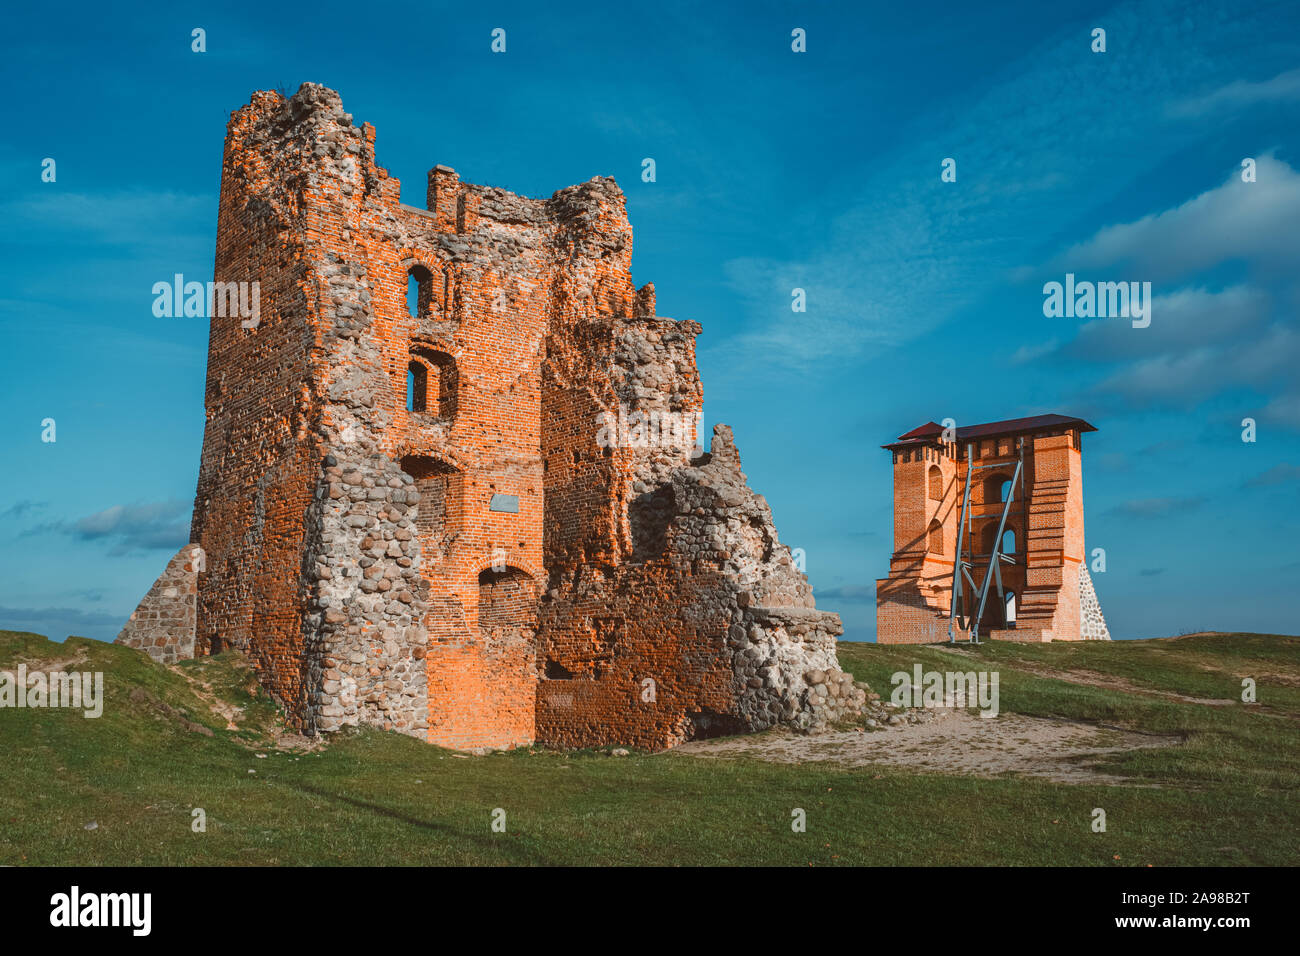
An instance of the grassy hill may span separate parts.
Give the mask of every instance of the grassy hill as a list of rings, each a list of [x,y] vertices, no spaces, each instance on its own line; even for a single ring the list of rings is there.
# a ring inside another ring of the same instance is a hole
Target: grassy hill
[[[0,865],[589,864],[895,865],[899,864],[1296,865],[1300,859],[1300,638],[1249,634],[1198,635],[1166,640],[1068,645],[989,644],[968,650],[841,644],[841,664],[888,698],[891,674],[920,662],[926,669],[997,670],[1003,712],[1165,735],[1172,745],[1109,754],[1096,768],[1123,783],[1074,785],[1029,776],[980,777],[886,765],[846,766],[833,759],[801,764],[673,751],[661,754],[520,750],[477,757],[454,754],[402,736],[367,730],[343,735],[322,746],[287,734],[274,708],[236,652],[164,669],[134,650],[78,638],[57,645],[38,635],[0,631],[0,668],[57,666],[104,673],[106,704],[98,720],[68,710],[0,709]],[[1258,681],[1258,704],[1240,703],[1244,677]],[[1092,832],[1093,808],[1106,810],[1107,832]],[[806,811],[806,833],[790,828],[794,808]],[[206,832],[191,831],[193,808],[206,813]],[[492,832],[492,812],[505,810],[506,832]]]

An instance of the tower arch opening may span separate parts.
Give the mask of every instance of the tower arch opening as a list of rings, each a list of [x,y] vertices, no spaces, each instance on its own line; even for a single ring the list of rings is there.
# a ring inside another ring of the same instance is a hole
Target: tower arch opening
[[[480,634],[488,638],[531,637],[537,629],[537,591],[535,583],[528,573],[516,567],[508,565],[500,569],[489,567],[478,574],[478,589],[479,593],[478,618]]]

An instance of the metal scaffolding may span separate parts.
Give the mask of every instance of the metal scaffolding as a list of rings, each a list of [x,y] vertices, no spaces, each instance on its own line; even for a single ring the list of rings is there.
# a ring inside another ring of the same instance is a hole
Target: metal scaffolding
[[[1017,462],[1003,506],[998,525],[982,580],[977,587],[971,572],[975,565],[976,558],[971,527],[972,518],[970,504],[972,476],[975,471],[1005,468],[1005,463],[973,466],[974,443],[966,443],[967,473],[963,492],[955,556],[948,631],[950,643],[956,643],[956,624],[963,630],[970,629],[970,643],[979,644],[979,630],[991,583],[996,582],[1004,627],[1009,626],[1001,572],[1002,563],[1016,565],[1016,557],[1002,553],[1002,540],[1010,510],[1019,486],[1025,519],[1021,537],[1027,537],[1027,494],[1025,490],[1024,457],[1024,439],[1017,438]],[[972,619],[967,606],[967,595],[973,600],[978,595],[976,611]],[[1026,543],[1022,540],[1019,553],[1026,554]],[[962,554],[963,540],[968,550],[966,555]],[[963,587],[963,581],[969,585],[969,593]]]

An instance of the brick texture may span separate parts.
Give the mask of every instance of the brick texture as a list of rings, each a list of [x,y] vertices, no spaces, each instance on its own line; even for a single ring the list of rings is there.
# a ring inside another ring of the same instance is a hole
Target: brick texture
[[[401,204],[400,185],[376,162],[374,127],[355,124],[334,91],[306,83],[292,98],[262,91],[230,118],[225,146],[214,279],[260,282],[262,311],[255,326],[213,315],[208,364],[205,435],[191,536],[209,555],[198,589],[196,654],[234,646],[251,655],[265,685],[308,733],[372,724],[464,749],[528,744],[668,746],[693,736],[785,724],[810,729],[861,703],[864,694],[836,666],[839,618],[814,607],[808,583],[778,539],[765,501],[748,488],[730,430],[720,426],[707,453],[694,433],[703,399],[694,353],[699,324],[656,316],[654,286],[634,287],[630,274],[632,238],[623,195],[613,180],[599,177],[536,200],[464,181],[442,164],[428,172],[426,209]]]
[[[1017,485],[1004,531],[1012,536],[1014,563],[1000,566],[1004,592],[1014,596],[1013,612],[1004,611],[992,584],[980,625],[981,635],[1004,640],[1043,642],[1055,640],[1110,639],[1085,563],[1080,429],[1068,427],[1045,427],[972,439],[971,532],[962,543],[962,555],[975,551],[973,574],[976,588],[981,586],[1001,515],[1003,484],[1012,478],[1018,457],[1018,441],[1024,444],[1024,489]],[[967,469],[966,441],[944,441],[942,436],[927,436],[887,446],[894,464],[894,549],[887,578],[877,580],[877,640],[881,643],[929,643],[948,640],[954,562]],[[955,621],[953,628],[958,640],[969,639],[970,633]],[[1081,609],[1085,604],[1091,617],[1085,627]]]

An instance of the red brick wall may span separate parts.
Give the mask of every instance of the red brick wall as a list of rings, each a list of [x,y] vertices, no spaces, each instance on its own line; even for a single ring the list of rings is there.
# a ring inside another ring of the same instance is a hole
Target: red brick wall
[[[247,147],[260,111],[278,104],[278,96],[263,93],[231,119],[223,162],[214,281],[260,281],[260,321],[255,329],[243,329],[240,316],[211,318],[205,409],[206,425],[191,537],[205,549],[206,565],[198,598],[197,651],[205,654],[215,647],[236,646],[251,654],[269,688],[299,720],[304,716],[302,618],[308,595],[301,575],[306,538],[303,517],[311,502],[322,450],[313,426],[321,411],[310,387],[314,333],[309,317],[315,302],[299,236],[306,230],[302,195],[279,182],[280,164],[293,162],[308,145],[306,135],[289,138],[264,152]]]
[[[1000,484],[1015,472],[1017,438],[1025,439],[1024,491],[1018,482],[1004,529],[1014,531],[1016,565],[1001,565],[1003,591],[1016,594],[1015,630],[1002,629],[1003,611],[998,605],[996,586],[991,584],[980,632],[1008,640],[1080,640],[1078,562],[1084,559],[1081,461],[1078,432],[1058,430],[1054,432],[1003,436],[974,442],[973,466],[1001,466],[971,472],[971,532],[962,544],[963,555],[975,551],[974,585],[981,587],[989,549],[1001,516]],[[888,577],[877,580],[877,640],[882,643],[924,643],[947,639],[954,551],[967,468],[956,445],[939,443],[894,451],[895,548]],[[943,525],[943,556],[927,551],[920,531],[935,519]],[[934,464],[941,469],[946,493],[939,502],[929,499],[927,473]]]

